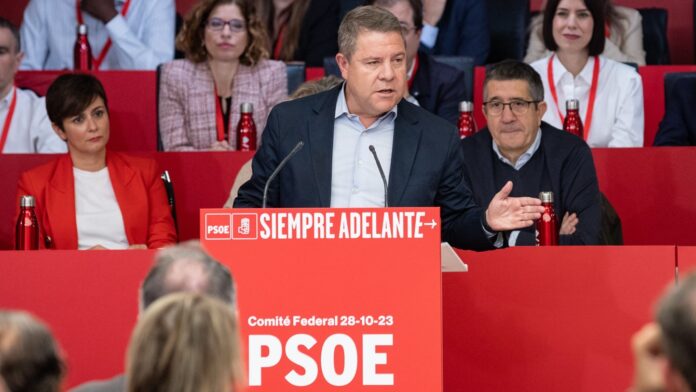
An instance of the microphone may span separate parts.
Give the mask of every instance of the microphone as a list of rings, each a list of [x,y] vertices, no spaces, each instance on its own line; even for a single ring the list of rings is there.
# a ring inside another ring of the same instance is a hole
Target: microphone
[[[376,163],[383,183],[384,189],[384,208],[388,207],[388,185],[387,180],[380,162],[377,155],[374,145],[370,145],[369,148],[373,156]]]
[[[271,174],[267,180],[264,187],[262,203],[262,208],[266,208],[267,200],[267,194],[269,186],[271,183],[279,173],[280,171],[286,164],[295,154],[301,150],[304,144],[303,141],[299,141],[295,146],[290,153],[288,153],[285,157]]]

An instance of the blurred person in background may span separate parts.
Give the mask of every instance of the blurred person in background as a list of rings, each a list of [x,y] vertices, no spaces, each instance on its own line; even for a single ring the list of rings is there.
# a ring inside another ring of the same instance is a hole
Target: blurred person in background
[[[101,70],[153,70],[160,64],[174,58],[175,15],[175,0],[151,0],[143,1],[121,0],[30,0],[24,12],[21,35],[25,56],[20,69],[29,70],[51,70],[74,69],[73,48],[76,40],[78,24],[85,24],[88,29],[88,38],[92,51],[94,68]]]
[[[68,145],[68,153],[21,174],[18,186],[17,206],[22,195],[32,195],[35,199],[35,207],[40,229],[40,248],[63,249],[132,249],[159,248],[176,242],[177,237],[164,186],[160,177],[161,171],[153,159],[137,157],[106,150],[110,132],[109,112],[106,94],[100,81],[90,74],[65,74],[58,77],[48,89],[46,99],[47,111],[55,132]]]
[[[267,37],[256,12],[253,0],[204,0],[193,6],[177,38],[177,47],[186,54],[186,59],[176,60],[162,66],[159,89],[159,123],[163,146],[166,151],[209,150],[223,151],[236,149],[236,127],[241,115],[240,103],[249,103],[253,104],[253,115],[257,130],[257,146],[260,141],[268,114],[274,105],[287,98],[287,81],[286,68],[283,62],[268,60]]]
[[[28,313],[20,311],[14,311],[0,310],[0,391],[15,392],[60,392],[61,384],[66,372],[64,363],[61,357],[60,350],[50,331],[46,325]]]
[[[127,357],[126,391],[131,392],[226,392],[238,390],[244,383],[243,366],[241,356],[241,344],[237,317],[227,304],[217,299],[193,293],[175,293],[158,300],[145,311],[136,326],[129,345]]]
[[[605,0],[603,10],[605,25],[604,29],[605,43],[602,55],[617,62],[623,62],[634,63],[639,66],[646,65],[646,56],[643,46],[642,18],[639,12],[635,9],[611,4],[612,0]],[[542,5],[542,12],[531,19],[528,49],[524,61],[530,63],[545,57],[551,54],[544,44],[543,29],[544,8]]]
[[[590,147],[642,147],[644,130],[643,90],[641,77],[633,67],[609,59],[601,54],[605,46],[604,10],[607,0],[549,0],[544,12],[543,34],[545,46],[551,51],[551,55],[530,64],[540,75],[544,84],[544,93],[548,109],[542,120],[562,130],[566,109],[566,100],[579,99],[579,110],[584,129],[584,138]]]
[[[20,37],[18,29],[6,19],[0,17],[0,153],[62,153],[67,151],[66,145],[53,131],[46,112],[45,99],[37,96],[32,91],[16,88],[15,83],[15,76],[24,55],[20,48]]]
[[[340,3],[335,0],[258,0],[258,4],[260,17],[270,41],[269,50],[273,59],[285,61],[302,61],[309,67],[321,67],[325,57],[334,57],[338,50],[337,41],[337,34],[339,23]]]

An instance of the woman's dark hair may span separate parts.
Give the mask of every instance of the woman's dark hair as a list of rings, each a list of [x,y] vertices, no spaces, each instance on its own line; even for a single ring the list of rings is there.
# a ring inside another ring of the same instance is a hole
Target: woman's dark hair
[[[591,39],[588,45],[588,51],[590,56],[595,56],[600,54],[604,51],[605,39],[605,10],[606,0],[582,0],[592,16],[594,25]],[[556,11],[561,0],[549,0],[544,10],[543,19],[543,37],[546,48],[551,51],[556,51],[558,46],[553,37],[553,21]]]
[[[95,99],[101,98],[108,112],[108,105],[105,91],[100,81],[95,77],[89,74],[77,73],[60,75],[49,87],[46,96],[46,109],[50,120],[63,130],[63,120],[77,115],[86,109]]]
[[[268,38],[258,16],[255,6],[255,1],[251,0],[202,0],[192,8],[183,24],[182,28],[176,38],[176,47],[185,53],[187,59],[198,64],[207,60],[208,54],[204,44],[204,37],[206,24],[211,13],[215,8],[221,5],[232,4],[239,8],[244,18],[248,36],[247,45],[239,60],[242,65],[254,66],[261,60],[269,57],[268,46]]]

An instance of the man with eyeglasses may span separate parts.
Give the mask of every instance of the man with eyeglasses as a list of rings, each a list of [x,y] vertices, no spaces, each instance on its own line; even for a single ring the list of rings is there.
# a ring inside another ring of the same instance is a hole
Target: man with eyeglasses
[[[505,61],[488,67],[484,84],[484,101],[483,110],[489,126],[475,135],[462,141],[465,159],[464,179],[472,190],[477,204],[484,205],[490,201],[502,184],[512,180],[515,186],[511,196],[536,196],[543,191],[552,191],[554,196],[554,208],[560,224],[559,243],[563,245],[596,245],[600,243],[601,214],[599,188],[590,148],[583,140],[571,134],[555,128],[541,121],[547,107],[544,101],[544,90],[540,76],[527,64],[515,61]],[[534,226],[504,233],[505,245],[512,246],[537,244]]]
[[[24,12],[21,30],[21,39],[25,56],[21,66],[22,70],[61,70],[74,68],[73,47],[76,39],[78,23],[87,25],[88,35],[93,57],[92,65],[95,70],[154,70],[159,64],[172,60],[174,55],[175,21],[175,0],[150,0],[144,1],[122,0],[30,0]]]
[[[457,125],[459,113],[458,106],[461,101],[467,100],[467,89],[472,86],[467,86],[465,73],[451,66],[438,62],[431,56],[418,48],[423,28],[423,0],[370,0],[371,4],[388,10],[399,20],[406,45],[408,88],[404,97],[411,102]]]

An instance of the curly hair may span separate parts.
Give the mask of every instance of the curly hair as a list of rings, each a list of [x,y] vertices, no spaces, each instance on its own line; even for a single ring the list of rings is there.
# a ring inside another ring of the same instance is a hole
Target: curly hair
[[[202,0],[194,6],[188,14],[179,33],[176,38],[176,47],[185,53],[186,58],[195,63],[200,63],[208,59],[208,53],[204,44],[204,37],[207,20],[214,9],[221,5],[232,4],[238,6],[245,20],[249,43],[240,57],[240,63],[249,66],[254,66],[261,60],[269,57],[268,46],[269,48],[268,38],[258,16],[253,0]]]

